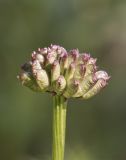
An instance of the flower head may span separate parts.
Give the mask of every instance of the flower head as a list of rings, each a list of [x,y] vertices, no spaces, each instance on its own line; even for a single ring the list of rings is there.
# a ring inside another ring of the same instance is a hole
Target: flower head
[[[54,94],[61,95],[67,98],[72,98],[70,97],[87,99],[97,94],[100,90],[106,86],[108,81],[110,77],[108,75],[105,71],[97,71],[96,60],[95,58],[92,58],[90,54],[84,53],[80,54],[78,49],[74,49],[67,52],[63,47],[56,45],[51,45],[50,47],[46,48],[40,48],[32,53],[30,61],[21,66],[22,71],[19,75],[18,78],[24,86],[25,86],[37,92],[49,92]]]

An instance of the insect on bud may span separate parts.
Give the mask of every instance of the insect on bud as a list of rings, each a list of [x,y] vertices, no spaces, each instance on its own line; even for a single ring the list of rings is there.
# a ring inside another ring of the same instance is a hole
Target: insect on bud
[[[26,63],[22,65],[21,64],[21,69],[26,72],[31,72],[32,66],[32,62],[31,61]]]

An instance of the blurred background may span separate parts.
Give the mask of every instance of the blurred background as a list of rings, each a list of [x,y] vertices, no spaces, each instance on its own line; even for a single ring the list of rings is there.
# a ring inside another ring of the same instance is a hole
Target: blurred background
[[[97,62],[101,69],[105,69],[112,76],[108,86],[98,95],[88,101],[70,100],[68,109],[67,122],[65,160],[126,160],[126,73],[126,0],[120,0],[40,0],[0,0],[0,160],[51,160],[52,126],[52,97],[47,94],[37,94],[22,86],[21,85],[16,78],[17,74],[20,72],[20,65],[28,60],[32,51],[38,49],[36,48],[48,46],[51,44],[58,44],[66,48],[66,49],[79,48],[80,52],[90,52],[92,56],[98,58],[98,62]]]

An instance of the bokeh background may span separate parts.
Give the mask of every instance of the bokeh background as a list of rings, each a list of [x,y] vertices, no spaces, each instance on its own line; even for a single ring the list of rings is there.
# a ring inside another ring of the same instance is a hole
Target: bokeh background
[[[101,69],[105,69],[112,76],[108,86],[98,95],[88,101],[70,100],[68,109],[67,122],[66,143],[65,160],[126,160],[126,1],[124,0],[17,0],[0,0],[0,160],[51,160],[52,126],[52,97],[47,94],[37,94],[24,87],[17,81],[16,76],[20,70],[20,65],[29,59],[31,52],[39,47],[49,46],[51,44],[58,44],[64,46],[66,49],[79,48],[80,52],[90,52],[92,56],[98,58],[98,64]]]

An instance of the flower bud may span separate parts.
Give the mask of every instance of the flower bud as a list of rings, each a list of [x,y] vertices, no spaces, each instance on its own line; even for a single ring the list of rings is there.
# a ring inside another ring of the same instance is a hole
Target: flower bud
[[[65,53],[66,55],[67,51],[62,47],[57,45],[52,45],[52,43],[50,47],[51,49],[51,50],[57,53],[58,57],[59,59],[59,57],[63,57]]]
[[[78,49],[74,49],[69,52],[69,53],[74,62],[78,59],[79,55],[79,50]]]
[[[68,60],[68,55],[66,54],[64,54],[62,58],[60,60],[61,74],[65,74],[65,73],[68,68],[68,63],[69,65]]]
[[[58,54],[54,51],[50,51],[47,55],[46,59],[47,57],[47,60],[46,65],[51,64],[53,64],[56,59],[57,55]]]
[[[21,84],[29,88],[34,91],[38,92],[39,91],[40,93],[41,90],[37,84],[37,82],[36,84],[34,80],[32,76],[31,78],[31,75],[27,72],[23,72],[18,76],[16,77],[23,83]]]
[[[21,74],[16,77],[20,80],[21,80],[22,85],[29,85],[29,81],[30,83],[32,81],[29,73],[27,72],[22,72]]]
[[[77,91],[74,95],[74,97],[80,97],[87,92],[94,83],[95,81],[94,76],[95,75],[91,74],[87,76],[81,80],[80,79],[80,84]]]
[[[70,64],[69,68],[66,72],[65,77],[67,81],[68,81],[73,78],[76,67],[74,62]]]
[[[74,74],[74,78],[77,79],[83,79],[85,74],[85,71],[86,69],[84,64],[78,64],[76,67]]]
[[[57,80],[60,75],[60,65],[58,61],[56,60],[55,60],[52,66],[51,73],[51,81],[52,83]]]
[[[68,81],[67,84],[66,90],[65,90],[63,95],[67,98],[70,98],[71,97],[77,92],[79,84],[79,81],[74,79],[72,79]]]
[[[82,95],[83,95],[82,89],[80,85],[80,82],[77,87],[76,93],[75,93],[71,96],[76,98],[81,96]]]
[[[89,61],[91,57],[90,54],[84,53],[83,52],[82,57],[83,62],[85,62]]]
[[[84,64],[85,65],[90,58],[91,57],[90,54],[85,53],[81,53],[79,56],[77,63],[78,64]]]
[[[107,83],[106,82],[104,79],[99,79],[93,87],[86,93],[82,96],[84,100],[85,99],[88,99],[92,97],[98,93],[102,88],[106,86]]]
[[[39,53],[45,56],[46,54],[47,56],[48,50],[45,46],[45,48],[40,48],[38,49]]]
[[[45,70],[41,69],[42,70],[38,70],[36,73],[35,78],[38,85],[41,89],[43,91],[47,90],[47,89],[49,86],[49,81],[48,76]]]
[[[61,57],[63,57],[66,53],[67,55],[67,52],[64,48],[59,46],[57,50],[57,51],[60,56]]]
[[[38,60],[34,60],[32,63],[32,70],[41,70],[42,68],[42,67],[39,61]]]
[[[104,79],[106,81],[110,79],[110,75],[109,77],[108,74],[104,71],[98,71],[95,73],[95,77],[98,79]]]
[[[78,57],[79,57],[79,53],[78,49],[74,49],[70,51],[68,55],[68,66],[72,63],[77,61]]]
[[[96,67],[96,59],[92,58],[90,58],[87,63],[86,66],[85,77],[90,74],[91,74],[95,71]]]
[[[37,60],[38,60],[39,63],[43,64],[44,60],[44,56],[41,54],[34,52],[32,54],[32,61]]]
[[[89,74],[91,75],[87,75],[81,82],[80,85],[82,89],[83,94],[87,92],[91,86],[95,83],[96,79],[95,81],[94,76],[93,74]]]
[[[55,86],[55,90],[58,95],[63,93],[64,90],[66,86],[66,81],[64,77],[65,76],[60,75],[62,76],[58,76],[60,77],[56,80]]]

